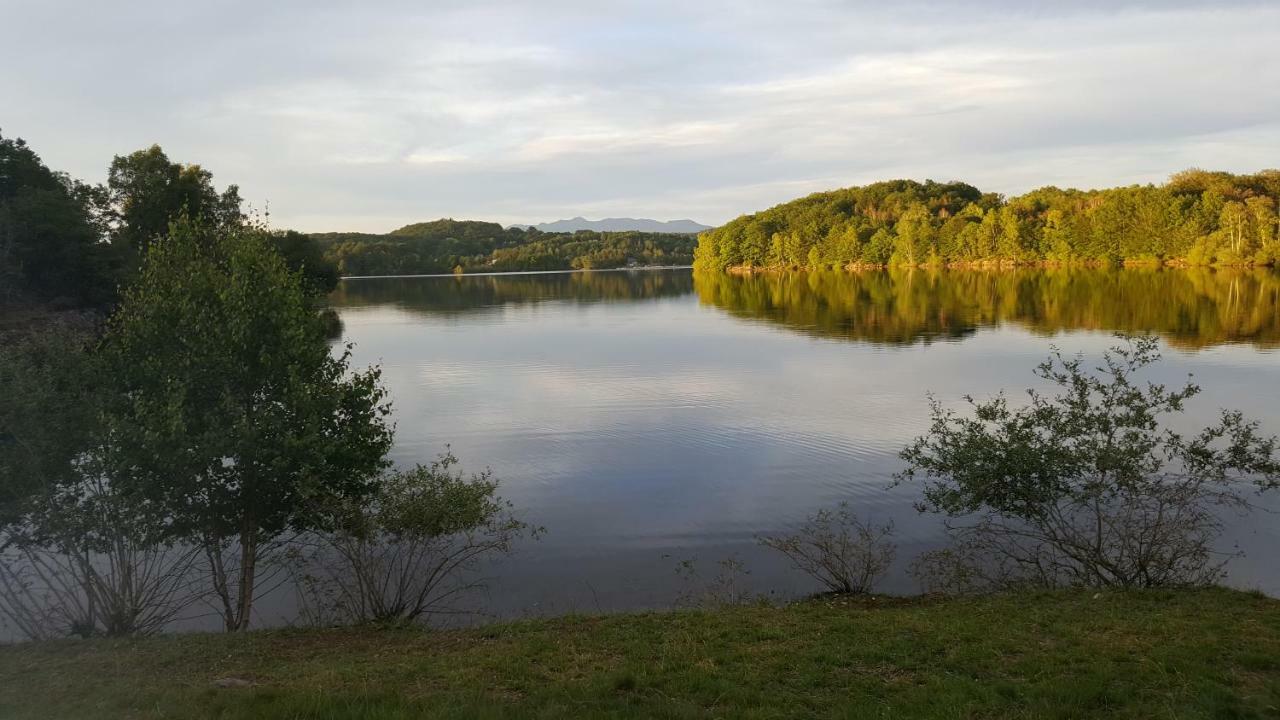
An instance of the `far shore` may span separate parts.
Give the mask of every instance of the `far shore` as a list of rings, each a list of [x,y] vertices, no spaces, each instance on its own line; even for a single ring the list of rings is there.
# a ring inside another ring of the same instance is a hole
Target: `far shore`
[[[665,265],[659,266],[647,265],[612,268],[586,268],[555,270],[527,270],[472,272],[417,274],[383,275],[352,275],[342,276],[341,280],[385,279],[390,278],[440,278],[465,276],[470,277],[476,277],[506,275],[537,275],[609,272],[645,271],[660,270],[693,269],[693,265]]]
[[[814,266],[810,265],[776,265],[764,266],[740,265],[725,267],[724,272],[732,274],[751,274],[835,270],[854,272],[886,270],[892,268],[935,270],[995,270],[1072,268],[1095,269],[1145,268],[1150,269],[1170,268],[1175,269],[1205,268],[1212,269],[1245,269],[1274,267],[1269,263],[1204,264],[1194,264],[1179,260],[1127,260],[1119,262],[1095,261],[1061,262],[1053,261],[1018,262],[1010,261],[993,261],[903,264],[850,263],[843,265],[835,264]]]

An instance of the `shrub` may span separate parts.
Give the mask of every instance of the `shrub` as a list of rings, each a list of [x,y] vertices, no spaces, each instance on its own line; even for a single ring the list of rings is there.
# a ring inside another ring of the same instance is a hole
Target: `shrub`
[[[336,508],[336,530],[303,538],[293,553],[301,596],[313,622],[370,623],[401,623],[424,621],[434,615],[467,612],[456,604],[468,592],[484,586],[473,572],[483,560],[509,554],[520,537],[541,532],[513,516],[511,505],[496,495],[498,483],[488,471],[468,477],[453,469],[458,459],[447,452],[431,463],[388,475],[370,502],[349,503]]]
[[[759,542],[786,555],[797,568],[816,579],[834,593],[867,593],[891,566],[896,553],[896,545],[888,540],[894,531],[891,523],[878,527],[862,522],[843,501],[835,511],[823,509],[808,518],[796,534],[760,537]]]
[[[1228,556],[1215,552],[1214,543],[1221,533],[1223,511],[1246,512],[1251,506],[1246,488],[1270,489],[1280,484],[1275,438],[1260,435],[1258,423],[1245,420],[1239,412],[1224,411],[1217,423],[1188,438],[1164,426],[1167,416],[1184,411],[1184,403],[1200,391],[1191,381],[1176,390],[1134,378],[1137,372],[1159,359],[1156,339],[1138,336],[1104,354],[1101,366],[1088,369],[1081,357],[1066,358],[1056,351],[1036,369],[1037,376],[1060,388],[1055,396],[1029,390],[1029,404],[1014,409],[1003,394],[985,403],[966,398],[974,412],[964,418],[934,402],[931,428],[901,453],[908,466],[898,481],[923,480],[925,492],[920,510],[946,514],[954,547],[926,558],[916,569],[944,569],[938,581],[957,590],[1030,584],[1038,586],[1151,587],[1210,584],[1220,579]]]
[[[716,572],[714,576],[705,577],[700,573],[697,558],[682,560],[676,568],[676,573],[681,579],[683,587],[674,603],[675,607],[709,609],[746,604],[754,598],[745,585],[746,578],[752,574],[736,556],[729,556],[716,561]]]

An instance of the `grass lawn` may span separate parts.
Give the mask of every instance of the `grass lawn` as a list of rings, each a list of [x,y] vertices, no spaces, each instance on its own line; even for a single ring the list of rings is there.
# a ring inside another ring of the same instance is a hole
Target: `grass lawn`
[[[235,636],[199,634],[131,640],[67,641],[0,648],[0,718],[701,718],[1280,718],[1280,600],[1222,589],[1095,594],[1068,592],[953,599],[818,599],[780,608],[749,606],[712,611],[560,618],[445,632],[360,629],[265,631]],[[250,680],[251,687],[216,688],[214,680],[231,677]]]

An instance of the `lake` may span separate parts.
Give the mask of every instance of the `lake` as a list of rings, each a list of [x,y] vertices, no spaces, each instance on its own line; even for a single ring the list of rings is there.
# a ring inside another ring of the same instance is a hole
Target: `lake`
[[[820,589],[754,540],[757,535],[788,530],[816,510],[847,500],[861,516],[895,523],[899,559],[882,589],[910,594],[920,587],[906,570],[915,555],[942,542],[939,520],[914,511],[918,487],[891,487],[900,448],[927,427],[929,394],[958,408],[965,393],[978,397],[1035,386],[1032,369],[1052,348],[1096,354],[1115,342],[1113,332],[1154,332],[1163,338],[1165,360],[1150,376],[1174,384],[1191,372],[1204,390],[1176,425],[1185,430],[1210,423],[1220,406],[1240,409],[1280,433],[1280,275],[1266,271],[1160,270],[1046,270],[705,275],[685,269],[345,280],[333,296],[357,366],[380,362],[393,402],[398,435],[393,457],[400,466],[429,460],[449,445],[467,469],[491,468],[525,519],[548,530],[540,540],[522,545],[515,556],[487,569],[489,590],[476,607],[497,616],[670,607],[721,572],[719,562],[730,558],[745,570],[736,580],[747,591],[786,598]],[[1260,512],[1231,524],[1223,546],[1247,553],[1231,564],[1230,583],[1280,595],[1280,516]],[[691,560],[696,578],[679,568]]]

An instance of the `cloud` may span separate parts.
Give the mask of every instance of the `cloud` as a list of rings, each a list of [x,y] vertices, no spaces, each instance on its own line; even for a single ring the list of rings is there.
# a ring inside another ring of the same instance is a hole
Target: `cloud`
[[[457,152],[441,151],[436,151],[424,149],[413,152],[405,158],[405,162],[412,164],[445,164],[465,162],[468,159],[466,155]]]
[[[26,137],[53,166],[100,181],[112,156],[159,141],[175,159],[200,163],[259,203],[269,199],[275,221],[307,230],[381,230],[440,215],[512,222],[580,214],[685,217],[715,223],[810,191],[903,175],[965,179],[999,192],[1019,192],[1041,184],[1096,185],[1157,180],[1189,164],[1243,171],[1280,152],[1280,92],[1267,79],[1280,76],[1280,9],[1266,3],[922,1],[895,4],[806,0],[793,3],[590,3],[580,0],[349,4],[334,1],[181,5],[144,2],[101,4],[54,1],[3,6],[0,41],[18,61],[0,66],[5,133]]]

